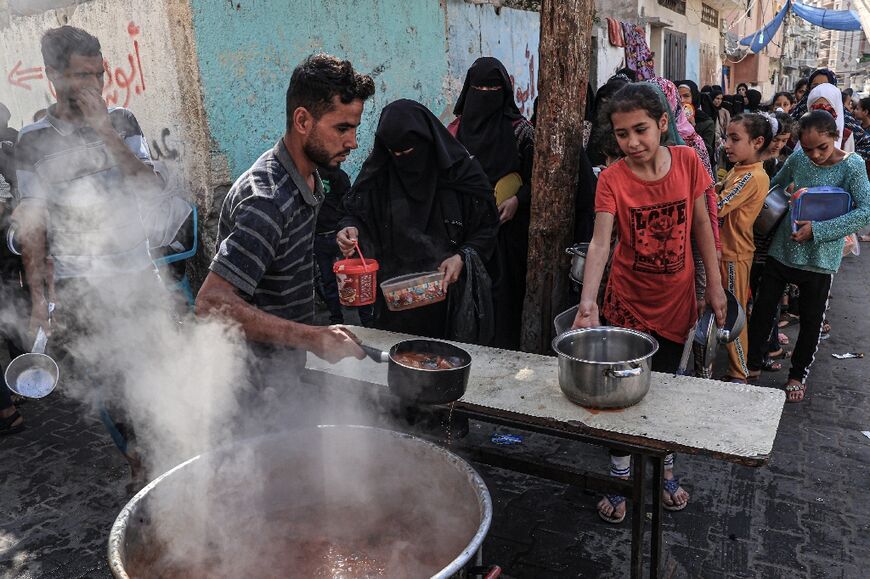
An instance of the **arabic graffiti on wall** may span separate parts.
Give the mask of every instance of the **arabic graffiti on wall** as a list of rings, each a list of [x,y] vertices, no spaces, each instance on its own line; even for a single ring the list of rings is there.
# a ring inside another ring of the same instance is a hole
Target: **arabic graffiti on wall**
[[[169,127],[164,127],[160,133],[160,142],[158,143],[157,139],[152,139],[150,151],[153,160],[157,161],[162,160],[167,160],[174,161],[180,159],[180,152],[167,140],[172,136]]]
[[[521,112],[528,117],[532,114],[534,100],[537,95],[537,77],[540,22],[538,13],[507,8],[497,12],[490,7],[459,2],[449,2],[446,11],[448,23],[448,62],[450,74],[451,100],[455,100],[461,87],[468,69],[479,56],[491,56],[497,58],[505,65],[513,85],[515,100]],[[511,30],[511,35],[505,35],[504,30]]]
[[[113,67],[107,58],[104,58],[104,68],[106,72],[103,96],[108,106],[115,106],[128,107],[133,97],[140,95],[146,91],[145,75],[142,65],[139,42],[137,37],[141,34],[141,29],[131,20],[127,25],[126,30],[131,42],[130,49],[126,56],[126,62],[121,66]],[[25,65],[22,60],[18,59],[7,75],[7,82],[14,87],[22,90],[33,91],[36,81],[44,80],[47,89],[54,98],[56,96],[54,88],[47,77],[43,66],[33,66]]]

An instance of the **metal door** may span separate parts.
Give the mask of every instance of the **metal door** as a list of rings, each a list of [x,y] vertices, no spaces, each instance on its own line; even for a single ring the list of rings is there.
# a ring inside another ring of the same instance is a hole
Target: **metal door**
[[[686,34],[674,31],[670,29],[665,29],[663,36],[663,50],[664,54],[663,67],[663,76],[668,79],[673,80],[680,80],[685,78],[686,65],[687,43]]]

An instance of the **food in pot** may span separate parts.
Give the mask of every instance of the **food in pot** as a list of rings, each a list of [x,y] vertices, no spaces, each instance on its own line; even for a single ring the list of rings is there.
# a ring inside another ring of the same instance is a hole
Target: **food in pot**
[[[414,352],[405,352],[394,354],[393,359],[399,364],[412,368],[433,370],[438,369],[453,369],[462,366],[463,362],[460,358],[452,356],[445,356],[428,353]]]
[[[338,538],[315,534],[307,536],[317,525],[293,521],[298,513],[272,513],[267,520],[272,540],[262,543],[255,543],[238,570],[248,577],[286,577],[363,579],[386,577],[430,577],[446,564],[442,554],[434,553],[423,544],[414,544],[406,540],[413,532],[409,519],[398,524],[383,520],[381,532],[358,538]],[[155,579],[205,579],[224,576],[236,563],[227,560],[225,554],[215,549],[200,561],[178,561],[164,557],[165,549],[152,542],[150,549],[137,551],[131,559],[130,568],[139,572],[133,577],[147,577]],[[281,537],[272,531],[282,527],[289,535]],[[461,550],[462,544],[456,540],[451,548]],[[278,514],[286,518],[279,520]]]

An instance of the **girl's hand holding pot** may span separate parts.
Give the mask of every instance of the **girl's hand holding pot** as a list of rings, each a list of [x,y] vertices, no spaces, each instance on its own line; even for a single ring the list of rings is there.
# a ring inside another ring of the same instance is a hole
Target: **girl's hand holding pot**
[[[722,285],[716,285],[712,287],[708,286],[705,292],[705,299],[710,306],[716,318],[717,327],[721,328],[724,327],[727,313],[727,299]]]
[[[594,301],[581,300],[576,317],[573,324],[572,329],[587,328],[600,326],[599,312],[597,303]]]

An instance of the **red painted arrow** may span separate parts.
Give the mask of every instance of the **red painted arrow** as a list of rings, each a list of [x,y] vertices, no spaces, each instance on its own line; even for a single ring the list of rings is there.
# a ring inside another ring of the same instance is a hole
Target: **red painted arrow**
[[[20,59],[10,72],[7,77],[9,84],[23,88],[27,90],[33,90],[27,81],[32,80],[36,80],[44,78],[43,73],[43,67],[35,67],[23,69],[20,69],[22,62]]]

